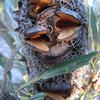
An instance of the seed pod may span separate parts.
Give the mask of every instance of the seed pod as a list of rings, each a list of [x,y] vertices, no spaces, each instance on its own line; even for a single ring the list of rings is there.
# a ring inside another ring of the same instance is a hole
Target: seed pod
[[[34,47],[42,51],[46,51],[45,52],[49,51],[49,47],[47,46],[46,41],[44,41],[40,39],[35,39],[37,40],[27,40],[26,42],[33,46]]]
[[[71,26],[73,27],[68,27],[62,30],[58,37],[58,41],[65,40],[66,39],[68,41],[76,37],[77,37],[78,34],[77,33],[80,28],[80,27],[73,26],[75,27]]]
[[[41,80],[37,82],[36,81],[35,87],[36,85],[37,90],[41,92],[41,91],[44,92],[48,92],[55,93],[59,94],[63,96],[67,96],[70,95],[70,94],[72,90],[71,82],[69,81],[67,81],[70,76],[71,78],[70,74],[65,74],[63,78],[63,75],[59,76],[55,77],[56,80],[54,80],[52,78],[45,80]],[[58,79],[60,80],[58,82],[57,79]],[[59,78],[57,77],[61,77]],[[61,80],[59,79],[61,78]]]
[[[61,7],[56,13],[56,15],[60,17],[65,21],[71,22],[77,24],[75,25],[80,24],[80,20],[79,19],[81,18],[79,14],[78,13],[65,8],[66,7]]]
[[[47,29],[44,27],[37,25],[33,26],[34,27],[27,29],[29,30],[26,30],[25,34],[25,38],[28,39],[34,39],[39,37],[44,34],[48,34]]]
[[[48,5],[49,7],[52,2],[52,0],[29,0],[29,3],[33,5],[34,5],[32,11],[33,9],[35,13],[36,12],[38,14],[47,8],[48,8]]]
[[[29,0],[29,3],[34,4],[41,4],[42,5],[43,4],[47,4],[48,6],[51,2],[52,4],[52,0]]]

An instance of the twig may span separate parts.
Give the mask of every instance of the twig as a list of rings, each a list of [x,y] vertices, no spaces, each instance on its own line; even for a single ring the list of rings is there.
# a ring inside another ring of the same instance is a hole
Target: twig
[[[13,65],[12,67],[12,61],[16,55],[18,51],[20,47],[18,47],[18,49],[14,49],[12,52],[11,56],[9,57],[8,61],[6,61],[4,73],[3,78],[2,89],[2,93],[5,93],[7,90],[7,76],[8,72],[12,69]]]

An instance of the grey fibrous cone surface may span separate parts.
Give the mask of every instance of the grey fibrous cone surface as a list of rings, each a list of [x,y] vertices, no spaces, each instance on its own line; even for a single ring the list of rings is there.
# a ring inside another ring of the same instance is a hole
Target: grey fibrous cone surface
[[[61,0],[53,2],[54,0],[41,1],[43,0],[38,1],[30,0],[21,0],[18,2],[19,6],[19,10],[14,12],[15,16],[14,19],[18,22],[18,26],[19,26],[16,30],[20,34],[23,46],[23,54],[26,58],[27,60],[30,78],[30,79],[34,79],[36,76],[40,76],[42,74],[47,70],[58,64],[60,64],[71,59],[74,59],[81,55],[85,54],[86,46],[86,37],[88,21],[87,20],[87,14],[84,6],[82,2],[78,0],[69,0],[66,2],[62,2],[62,5],[60,1]],[[36,85],[37,91],[50,92],[56,92],[61,94],[65,96],[69,96],[71,92],[72,88],[71,83],[71,74],[67,73],[56,77],[45,80],[40,81],[36,83]]]

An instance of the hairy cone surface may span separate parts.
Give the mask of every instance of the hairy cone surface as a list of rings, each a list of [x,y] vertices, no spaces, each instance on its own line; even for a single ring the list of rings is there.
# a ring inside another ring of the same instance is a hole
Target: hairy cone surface
[[[87,16],[85,8],[82,2],[78,0],[66,0],[66,2],[60,1],[62,0],[20,0],[18,4],[19,4],[19,10],[14,13],[15,14],[14,19],[18,22],[18,26],[20,26],[15,30],[18,31],[20,35],[20,39],[22,40],[23,47],[23,54],[26,58],[28,63],[28,67],[30,72],[30,78],[32,79],[40,75],[53,66],[57,64],[59,64],[70,59],[74,59],[79,56],[85,53],[86,47],[86,43],[87,23]],[[63,97],[68,96],[71,94],[72,86],[70,80],[71,82],[71,74],[66,74],[45,80],[40,81],[36,83],[36,87],[37,91],[49,92],[54,93],[60,93]]]

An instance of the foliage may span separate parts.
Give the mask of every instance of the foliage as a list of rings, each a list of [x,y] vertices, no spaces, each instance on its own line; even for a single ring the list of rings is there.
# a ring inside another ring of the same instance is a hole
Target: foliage
[[[6,58],[1,55],[0,56],[0,65],[3,67],[5,64]]]

